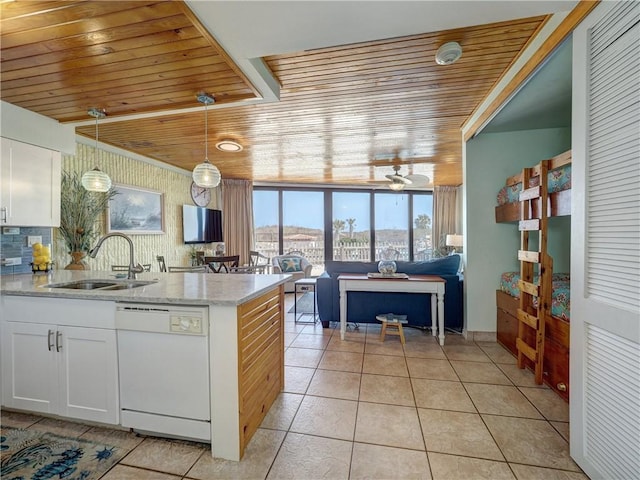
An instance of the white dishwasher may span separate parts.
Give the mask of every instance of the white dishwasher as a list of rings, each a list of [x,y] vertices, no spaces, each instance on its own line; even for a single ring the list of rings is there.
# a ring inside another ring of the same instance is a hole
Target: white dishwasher
[[[208,307],[199,307],[172,305],[117,303],[116,322],[118,349],[121,415],[121,425],[143,432],[151,432],[186,438],[210,441],[211,437],[209,349],[208,334]]]

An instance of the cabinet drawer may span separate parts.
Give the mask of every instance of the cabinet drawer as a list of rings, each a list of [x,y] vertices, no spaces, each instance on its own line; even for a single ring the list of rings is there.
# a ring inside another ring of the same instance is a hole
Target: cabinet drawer
[[[518,322],[516,318],[498,307],[497,312],[497,338],[498,342],[508,349],[512,354],[517,355],[516,344],[516,340],[518,328]]]
[[[115,328],[115,303],[107,301],[83,300],[47,297],[14,296],[6,295],[0,297],[3,313],[3,319],[10,321],[17,321],[31,323],[113,329]]]
[[[547,338],[545,341],[544,354],[544,382],[546,383],[562,397],[565,401],[569,402],[569,349],[554,341]]]

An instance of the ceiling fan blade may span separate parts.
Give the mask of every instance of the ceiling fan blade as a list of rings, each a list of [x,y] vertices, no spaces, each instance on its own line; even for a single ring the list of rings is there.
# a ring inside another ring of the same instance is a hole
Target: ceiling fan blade
[[[403,176],[395,174],[388,174],[384,176],[393,182],[398,182],[403,183],[408,185],[413,184],[411,180]]]
[[[428,176],[419,174],[414,174],[410,175],[407,175],[405,178],[411,181],[413,186],[416,187],[421,187],[426,186],[430,184],[430,179]]]

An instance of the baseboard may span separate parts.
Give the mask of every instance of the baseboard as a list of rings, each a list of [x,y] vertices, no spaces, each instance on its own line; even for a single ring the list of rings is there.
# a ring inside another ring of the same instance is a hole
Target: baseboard
[[[465,339],[469,341],[482,342],[497,342],[497,332],[469,331],[465,329],[462,333]]]

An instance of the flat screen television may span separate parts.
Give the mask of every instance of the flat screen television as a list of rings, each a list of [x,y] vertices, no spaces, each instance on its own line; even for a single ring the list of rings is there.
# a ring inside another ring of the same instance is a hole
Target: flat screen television
[[[185,244],[193,244],[219,242],[223,242],[222,227],[222,212],[219,210],[209,209],[185,204],[183,207],[183,236]]]

